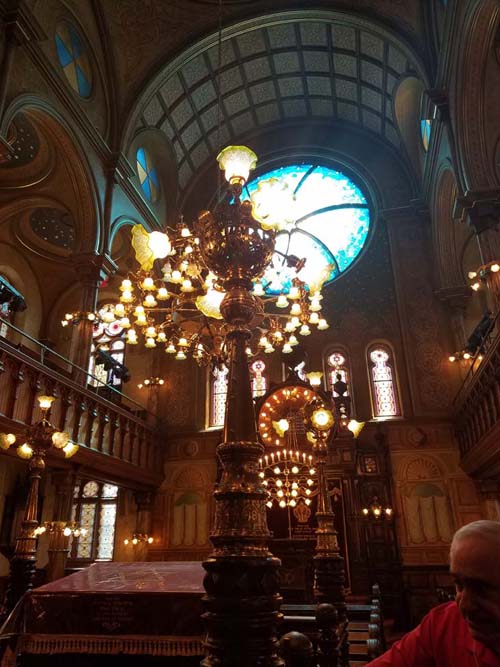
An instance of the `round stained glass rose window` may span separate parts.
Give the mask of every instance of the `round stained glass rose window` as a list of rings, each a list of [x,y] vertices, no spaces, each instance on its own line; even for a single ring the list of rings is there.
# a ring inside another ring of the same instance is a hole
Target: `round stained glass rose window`
[[[287,265],[284,255],[294,255],[300,259],[306,258],[305,266],[300,273],[300,278],[310,285],[318,281],[327,283],[332,281],[347,269],[357,259],[367,240],[370,224],[370,212],[366,197],[357,185],[344,174],[329,167],[310,163],[285,166],[266,173],[250,181],[245,187],[242,199],[250,199],[257,190],[266,191],[266,182],[278,180],[286,191],[290,206],[289,222],[277,235],[275,255],[262,280],[266,292],[272,294],[288,290],[296,271]]]

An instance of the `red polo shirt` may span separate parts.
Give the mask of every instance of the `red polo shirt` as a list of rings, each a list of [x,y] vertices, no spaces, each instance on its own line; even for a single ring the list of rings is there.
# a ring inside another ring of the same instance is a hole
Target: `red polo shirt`
[[[474,640],[455,602],[449,602],[435,608],[428,613],[417,628],[407,634],[388,651],[378,658],[367,664],[371,667],[500,667],[500,657],[494,654],[491,650],[481,643]]]

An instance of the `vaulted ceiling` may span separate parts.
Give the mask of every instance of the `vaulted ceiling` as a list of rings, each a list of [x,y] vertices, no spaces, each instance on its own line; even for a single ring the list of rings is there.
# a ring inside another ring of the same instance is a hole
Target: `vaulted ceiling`
[[[165,134],[172,144],[177,160],[180,188],[185,187],[195,171],[225,143],[237,141],[258,129],[284,123],[315,119],[334,124],[337,120],[352,123],[374,133],[399,148],[400,140],[393,111],[393,97],[399,81],[410,73],[425,79],[423,68],[409,47],[380,24],[341,12],[311,10],[283,12],[240,23],[223,31],[223,40],[219,50],[216,33],[189,47],[174,60],[168,63],[152,81],[137,104],[128,136],[145,127],[156,127]]]

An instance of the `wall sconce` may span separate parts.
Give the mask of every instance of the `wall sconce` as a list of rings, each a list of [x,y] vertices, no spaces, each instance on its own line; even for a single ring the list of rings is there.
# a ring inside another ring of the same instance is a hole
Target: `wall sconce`
[[[354,437],[354,438],[358,438],[365,425],[365,422],[359,422],[354,419],[352,419],[347,423],[347,428],[353,433]]]
[[[157,377],[150,377],[145,379],[140,383],[136,386],[141,389],[144,387],[149,388],[157,386],[160,386],[164,385],[165,381],[164,379]]]
[[[377,496],[373,496],[372,501],[368,506],[363,508],[362,511],[363,515],[368,518],[373,518],[378,520],[384,517],[388,519],[392,518],[393,514],[393,509],[389,506],[383,506],[380,502]]]
[[[61,324],[64,328],[70,324],[76,326],[82,321],[88,321],[93,322],[98,319],[95,313],[90,311],[75,311],[70,313],[66,313],[63,320],[61,320]]]
[[[123,542],[126,546],[130,545],[135,546],[140,543],[152,544],[154,542],[154,538],[146,533],[133,533],[132,537],[124,539]]]
[[[475,271],[471,271],[468,273],[468,277],[471,282],[470,286],[474,291],[478,291],[481,287],[481,283],[486,283],[491,274],[499,273],[500,269],[500,263],[496,261],[493,261],[481,266]]]
[[[70,522],[53,520],[54,521],[47,521],[41,526],[34,529],[34,536],[37,537],[45,533],[49,534],[61,533],[66,537],[75,536],[73,537],[85,536],[88,531],[86,528],[81,528],[77,522],[71,520]]]

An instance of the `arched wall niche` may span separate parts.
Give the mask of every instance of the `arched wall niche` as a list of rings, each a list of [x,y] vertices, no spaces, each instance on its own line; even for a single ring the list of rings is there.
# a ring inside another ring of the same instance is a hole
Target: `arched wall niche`
[[[155,214],[161,226],[167,224],[171,226],[175,225],[177,214],[177,201],[178,189],[177,182],[178,176],[175,155],[172,147],[166,136],[156,128],[141,130],[135,135],[128,148],[127,155],[135,175],[134,182],[137,188]],[[141,148],[145,149],[156,172],[159,184],[157,201],[151,201],[145,194],[142,188],[138,174],[139,169],[137,152]]]
[[[460,170],[461,189],[467,192],[494,188],[500,185],[494,159],[495,146],[500,132],[500,122],[497,111],[500,104],[500,70],[495,52],[495,37],[497,33],[500,14],[500,8],[495,0],[483,0],[483,2],[470,3],[462,27],[462,34],[465,36],[463,46],[460,50],[457,66],[457,73],[450,87],[450,97],[452,113],[456,121],[457,153]],[[488,103],[484,100],[487,93]]]
[[[424,92],[424,85],[421,80],[413,76],[409,76],[401,80],[394,96],[394,111],[400,133],[411,163],[415,173],[416,178],[420,181],[422,177],[423,162],[424,156],[420,132],[420,126],[422,102],[422,96]]]
[[[6,111],[2,126],[3,132],[7,129],[18,111],[25,113],[40,135],[44,135],[57,157],[55,166],[51,173],[51,179],[44,179],[43,192],[61,202],[72,214],[76,224],[75,254],[99,251],[102,235],[100,227],[101,219],[97,184],[87,159],[85,150],[63,117],[43,100],[26,95],[18,98],[12,102]]]
[[[472,232],[464,223],[453,218],[453,213],[458,194],[456,180],[449,161],[444,161],[438,170],[436,176],[437,184],[433,193],[432,206],[432,219],[434,255],[438,288],[444,288],[462,286],[466,284],[466,275],[462,261],[464,250],[470,239]]]

